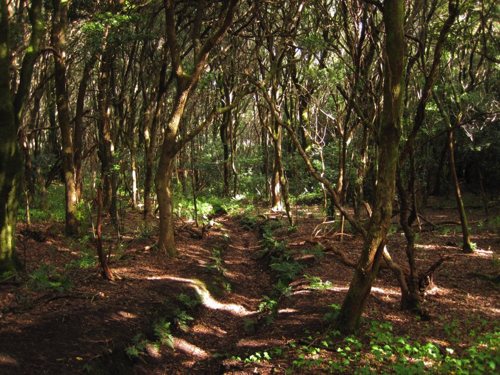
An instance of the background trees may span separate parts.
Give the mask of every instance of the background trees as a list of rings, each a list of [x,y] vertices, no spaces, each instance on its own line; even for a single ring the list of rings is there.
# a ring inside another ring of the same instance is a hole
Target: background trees
[[[2,3],[0,74],[1,115],[0,186],[1,268],[15,268],[14,233],[17,208],[22,200],[21,178],[24,173],[28,211],[44,208],[46,190],[62,181],[66,194],[66,235],[87,234],[89,207],[102,185],[104,208],[120,231],[120,204],[142,209],[147,220],[159,213],[159,250],[175,256],[175,211],[186,201],[197,203],[215,196],[246,197],[273,209],[285,208],[290,224],[294,224],[293,204],[322,202],[327,217],[335,218],[336,209],[365,240],[364,252],[340,319],[350,331],[355,328],[383,253],[391,217],[393,201],[399,202],[400,222],[408,239],[409,289],[416,301],[418,272],[412,262],[415,237],[411,226],[419,220],[419,207],[433,194],[457,191],[458,180],[480,195],[485,209],[496,196],[500,174],[495,158],[498,152],[499,8],[494,2],[420,1],[403,7],[403,2],[353,1],[271,1],[250,3],[230,0],[215,3],[182,1],[68,2],[55,0],[42,8],[42,1]],[[461,209],[465,251],[472,251],[465,214]],[[397,195],[393,176],[397,176]]]

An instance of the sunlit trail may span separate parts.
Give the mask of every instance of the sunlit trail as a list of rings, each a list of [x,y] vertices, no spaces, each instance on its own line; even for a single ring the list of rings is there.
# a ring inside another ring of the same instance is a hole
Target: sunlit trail
[[[240,316],[245,316],[250,315],[256,313],[256,311],[250,311],[246,309],[242,306],[234,304],[227,304],[221,303],[214,299],[206,288],[203,282],[199,280],[193,279],[188,279],[173,277],[166,276],[161,278],[184,283],[189,284],[196,291],[205,307],[215,310],[227,311],[235,315]],[[152,277],[147,279],[150,280],[160,279],[160,278],[156,277]]]

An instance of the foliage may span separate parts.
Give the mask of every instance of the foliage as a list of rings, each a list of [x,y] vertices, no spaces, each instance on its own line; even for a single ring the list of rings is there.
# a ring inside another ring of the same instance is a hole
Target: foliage
[[[74,286],[69,275],[61,276],[52,264],[48,264],[42,263],[41,267],[29,274],[29,280],[27,286],[30,289],[36,291],[43,291],[47,290],[56,291],[62,294],[74,287]]]
[[[159,351],[163,345],[166,345],[172,349],[174,349],[174,338],[171,332],[170,327],[171,323],[166,321],[163,317],[153,324],[153,330],[156,340],[152,341],[146,338],[143,338],[143,334],[139,333],[134,336],[132,340],[132,344],[125,349],[125,352],[130,359],[138,358],[145,363],[144,356],[147,355],[147,349],[150,348],[154,349],[155,351]]]
[[[278,313],[278,302],[275,300],[267,296],[264,296],[263,300],[259,305],[258,311],[261,313],[264,313],[265,318],[265,322],[267,325],[271,324],[274,320]]]
[[[422,344],[417,341],[411,342],[407,336],[394,336],[391,322],[384,322],[372,321],[368,330],[360,337],[352,335],[342,338],[338,331],[313,335],[306,331],[306,337],[300,341],[306,343],[299,345],[293,341],[289,342],[286,347],[252,353],[243,359],[239,357],[232,358],[248,363],[268,361],[286,356],[294,358],[292,363],[294,372],[348,373],[359,374],[384,373],[411,374],[429,373],[436,374],[472,374],[495,373],[500,367],[500,329],[496,328],[491,332],[486,332],[480,335],[472,334],[475,338],[471,346],[459,353],[453,347],[445,347],[429,342]],[[292,369],[287,369],[287,373],[292,373]]]
[[[240,223],[246,231],[247,230],[250,230],[255,229],[259,221],[259,219],[257,216],[249,214],[245,214],[247,215],[242,215],[240,219]]]
[[[43,196],[37,196],[30,204],[30,219],[33,221],[51,221],[64,222],[65,218],[65,197],[64,186],[61,184],[57,184],[53,183],[46,191]],[[23,220],[26,216],[26,211],[25,207],[21,207],[18,212],[18,216],[19,220]],[[80,214],[80,218],[84,218],[84,214]]]
[[[97,256],[95,252],[86,247],[83,247],[78,253],[78,259],[73,259],[70,263],[66,265],[66,268],[90,268],[95,266],[98,262]]]
[[[320,278],[315,276],[310,276],[306,274],[306,275],[303,276],[310,282],[309,287],[310,288],[320,290],[325,290],[331,287],[332,283],[330,281],[322,282],[324,281]]]

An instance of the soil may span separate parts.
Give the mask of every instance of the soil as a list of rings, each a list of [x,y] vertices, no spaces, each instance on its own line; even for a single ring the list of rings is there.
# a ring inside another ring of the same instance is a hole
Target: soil
[[[269,360],[243,361],[251,355],[301,342],[310,332],[325,333],[330,326],[326,317],[332,310],[331,304],[341,305],[354,272],[332,251],[317,253],[316,242],[342,250],[351,260],[356,261],[362,246],[361,238],[350,233],[347,224],[341,236],[338,223],[321,225],[323,217],[318,208],[297,207],[298,222],[296,227],[288,229],[284,215],[262,211],[263,215],[244,220],[248,215],[222,215],[212,219],[211,227],[203,231],[193,223],[179,221],[175,226],[179,257],[171,259],[153,249],[158,234],[156,218],[144,223],[141,214],[130,211],[123,217],[120,233],[108,222],[105,243],[115,281],[105,281],[95,258],[95,243],[91,236],[78,240],[63,237],[63,223],[19,223],[17,245],[27,271],[21,275],[8,277],[0,282],[0,374],[211,374],[282,373],[293,368],[294,356],[278,356]],[[483,275],[498,274],[498,261],[494,254],[499,250],[499,238],[493,218],[498,217],[498,211],[486,216],[481,208],[473,208],[468,211],[477,252],[465,255],[459,247],[461,239],[459,226],[452,223],[434,227],[422,220],[418,235],[417,265],[423,273],[442,256],[450,257],[436,272],[426,294],[424,306],[429,319],[422,319],[409,312],[399,310],[400,294],[397,282],[389,270],[381,270],[365,310],[365,318],[360,331],[366,330],[370,320],[391,321],[395,335],[409,335],[412,341],[446,343],[450,338],[445,328],[452,320],[466,322],[469,328],[479,332],[496,327],[500,321],[499,287]],[[302,267],[284,295],[277,292],[278,272],[270,266],[270,256],[262,246],[263,227],[274,222],[274,238],[285,243]],[[425,219],[433,223],[457,222],[457,211],[431,202],[423,212]],[[397,264],[406,266],[405,241],[394,217],[394,232],[389,237],[388,248]],[[465,348],[473,339],[464,333],[459,346]],[[332,361],[338,358],[333,350]]]

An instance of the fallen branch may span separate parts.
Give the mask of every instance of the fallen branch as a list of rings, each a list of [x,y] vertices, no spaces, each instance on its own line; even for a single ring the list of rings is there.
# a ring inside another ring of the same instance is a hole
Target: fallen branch
[[[348,256],[341,250],[337,249],[332,246],[327,246],[329,247],[324,248],[324,252],[332,252],[340,257],[343,263],[348,266],[354,268],[358,267],[357,266],[357,262],[355,262],[348,258]]]

